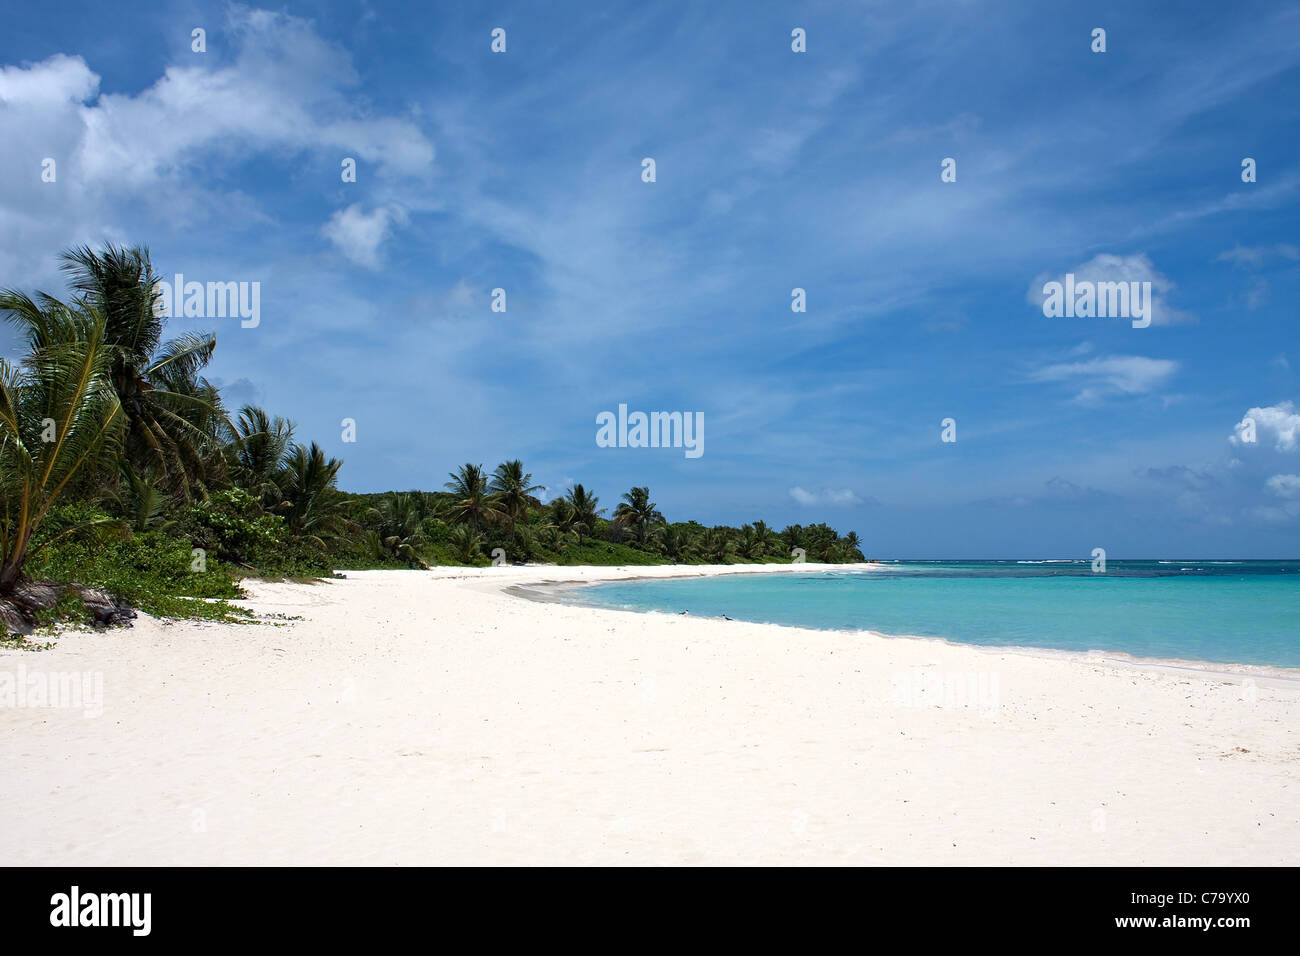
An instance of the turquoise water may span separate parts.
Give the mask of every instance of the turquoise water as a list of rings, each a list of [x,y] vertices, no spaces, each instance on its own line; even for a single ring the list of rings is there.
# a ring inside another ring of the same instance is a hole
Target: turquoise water
[[[891,562],[884,571],[831,571],[617,582],[582,588],[579,599],[604,606],[730,618],[824,629],[874,630],[890,634],[931,636],[982,645],[1124,652],[1135,656],[1300,667],[1300,561],[1108,561],[1106,573],[1092,573],[1089,560],[1049,562]]]

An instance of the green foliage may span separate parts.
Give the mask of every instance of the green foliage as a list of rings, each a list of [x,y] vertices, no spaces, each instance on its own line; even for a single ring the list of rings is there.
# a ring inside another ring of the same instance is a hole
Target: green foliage
[[[247,613],[225,602],[243,596],[230,565],[208,555],[203,571],[195,571],[191,542],[160,532],[128,533],[121,524],[103,524],[46,539],[50,542],[29,561],[27,573],[34,578],[101,589],[150,614],[228,620]],[[85,505],[71,505],[52,515],[47,532],[74,527],[92,516],[108,520]],[[81,618],[85,615],[75,595],[65,598],[44,616]]]
[[[0,310],[25,329],[31,351],[17,368],[0,358],[0,555],[0,592],[11,593],[20,580],[32,540],[50,509],[103,459],[116,457],[123,428],[123,411],[108,376],[113,354],[105,341],[105,317],[82,302],[71,308],[53,300],[39,308],[28,298],[11,291],[0,294]]]
[[[497,497],[489,491],[488,478],[481,465],[466,463],[456,472],[449,474],[450,480],[444,485],[453,498],[447,512],[449,519],[455,524],[469,527],[475,531],[482,530],[485,526],[502,519],[502,507]]]
[[[841,538],[829,525],[793,526],[780,535],[760,520],[737,528],[722,526],[710,528],[693,521],[667,524],[644,486],[625,494],[613,521],[604,518],[596,496],[579,484],[545,506],[539,502],[515,511],[512,528],[500,491],[494,493],[483,468],[469,464],[452,476],[451,493],[393,492],[347,496],[349,512],[365,530],[342,553],[334,551],[339,568],[412,567],[420,564],[486,566],[494,548],[503,548],[510,562],[611,566],[677,563],[789,563],[792,556],[784,538],[803,543],[809,562],[849,562],[862,560],[856,533]],[[498,488],[528,487],[528,476],[517,460],[497,467]]]
[[[484,563],[484,556],[482,548],[484,542],[482,534],[469,524],[458,524],[452,531],[450,537],[450,545],[459,563],[475,565]]]
[[[83,246],[62,253],[63,265],[78,301],[104,318],[104,341],[109,353],[108,378],[121,403],[126,426],[123,454],[126,461],[137,472],[155,469],[170,489],[189,494],[220,480],[224,467],[220,457],[210,454],[217,438],[229,430],[216,388],[201,375],[216,347],[215,335],[189,332],[164,342],[165,319],[155,309],[160,292],[147,248],[107,245],[99,252]],[[20,307],[10,313],[19,322],[34,318]]]
[[[657,565],[669,563],[662,555],[634,547],[628,544],[593,540],[587,540],[580,544],[573,544],[563,554],[549,555],[555,563],[569,566],[588,565],[592,566]]]
[[[167,341],[164,321],[153,309],[160,290],[146,248],[108,246],[98,252],[82,247],[63,254],[73,294],[66,302],[44,293],[0,292],[0,312],[20,330],[29,351],[18,365],[0,360],[0,593],[12,596],[24,576],[100,588],[153,614],[225,618],[237,612],[224,601],[238,595],[237,575],[304,577],[328,575],[336,568],[417,568],[435,564],[486,565],[497,547],[512,561],[600,565],[646,565],[666,563],[788,562],[792,547],[804,548],[810,561],[861,561],[861,543],[853,531],[842,537],[829,525],[793,526],[778,534],[761,520],[738,528],[666,521],[646,486],[632,486],[609,516],[594,493],[579,483],[545,506],[534,494],[542,491],[519,459],[502,462],[491,472],[469,462],[450,474],[444,490],[349,494],[336,487],[341,464],[317,444],[296,442],[293,422],[245,405],[234,423],[227,418],[218,389],[201,376],[217,345],[214,336],[186,333]],[[73,615],[80,600],[73,593],[41,613],[44,619]]]
[[[309,539],[293,535],[282,516],[265,512],[256,497],[244,490],[236,488],[215,493],[206,500],[189,505],[183,510],[178,523],[179,531],[189,539],[192,547],[203,549],[208,555],[262,574],[279,577],[306,577],[327,575],[333,571],[331,559]]]
[[[38,609],[35,614],[37,628],[48,627],[57,623],[65,621],[81,622],[85,620],[87,611],[84,604],[77,593],[69,591],[64,593],[55,604],[48,607]]]
[[[622,496],[622,500],[615,510],[615,524],[634,528],[638,543],[645,544],[650,530],[657,525],[664,523],[665,519],[655,503],[651,501],[648,487],[641,486],[633,488]]]
[[[192,504],[182,511],[181,527],[197,547],[230,562],[251,565],[258,560],[271,558],[284,542],[286,536],[284,521],[280,516],[264,512],[258,500],[246,491],[237,488],[215,493],[206,500]]]
[[[494,501],[503,521],[513,533],[517,523],[526,519],[530,508],[541,508],[541,503],[532,493],[541,490],[542,486],[531,483],[532,475],[525,472],[521,460],[511,460],[503,463],[497,467],[488,485]]]
[[[426,566],[419,554],[426,542],[424,534],[425,514],[425,503],[421,492],[403,492],[386,497],[377,508],[371,510],[366,517],[374,525],[365,531],[365,553],[378,559],[391,558],[411,567]]]

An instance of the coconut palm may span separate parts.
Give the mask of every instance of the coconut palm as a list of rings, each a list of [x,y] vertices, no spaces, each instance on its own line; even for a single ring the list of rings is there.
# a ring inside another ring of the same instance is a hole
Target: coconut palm
[[[153,467],[168,489],[187,495],[204,490],[216,463],[225,420],[217,390],[200,375],[216,348],[215,335],[188,333],[164,343],[162,318],[155,313],[160,278],[153,272],[147,248],[109,246],[98,253],[84,246],[65,252],[62,258],[79,302],[104,318],[103,346],[109,362],[109,379],[119,399],[126,429],[122,447],[128,464],[140,470]],[[38,294],[39,302],[10,289],[0,295],[0,308],[26,330],[29,347],[37,351],[46,337],[45,317],[59,302],[50,295]]]
[[[155,377],[168,391],[170,401],[181,403],[189,429],[184,435],[195,441],[192,450],[187,447],[182,469],[175,479],[162,475],[162,481],[182,497],[205,496],[209,491],[230,486],[227,450],[233,441],[235,433],[217,387],[204,377],[190,374],[173,365],[164,365]],[[164,350],[174,345],[174,341],[164,346]]]
[[[244,405],[234,425],[234,438],[227,447],[232,460],[231,475],[237,484],[261,500],[264,507],[276,508],[281,500],[279,480],[293,449],[294,424],[278,416],[273,419],[260,406]]]
[[[573,531],[577,522],[576,512],[571,502],[566,498],[561,497],[553,500],[549,505],[549,523],[562,532]]]
[[[664,525],[656,536],[656,543],[659,550],[676,563],[681,561],[688,557],[693,547],[692,537],[683,529],[675,525]]]
[[[471,524],[458,524],[450,533],[450,542],[457,556],[463,563],[470,564],[482,557],[481,546],[483,542],[483,537]]]
[[[590,534],[594,533],[598,517],[604,513],[605,509],[598,508],[599,498],[595,495],[588,492],[582,484],[576,484],[567,492],[566,499],[573,510],[572,529],[578,532],[578,543],[581,544],[583,532]]]
[[[139,473],[123,464],[122,473],[123,482],[116,496],[116,503],[132,531],[141,532],[152,530],[165,532],[171,530],[177,523],[176,519],[168,517],[168,500],[152,475]]]
[[[858,534],[854,531],[849,531],[844,537],[842,543],[851,561],[861,561],[865,559],[861,550],[861,543]]]
[[[536,540],[545,547],[551,550],[562,554],[567,552],[570,545],[578,540],[578,531],[573,527],[566,529],[548,520],[535,528]]]
[[[782,542],[778,533],[761,520],[755,520],[752,525],[755,534],[762,543],[760,556],[779,554],[783,551]]]
[[[40,548],[30,548],[32,536],[53,505],[81,474],[118,454],[124,426],[123,410],[110,378],[114,351],[106,342],[106,318],[92,306],[69,307],[49,299],[38,320],[42,341],[18,367],[0,358],[0,497],[3,503],[0,525],[0,594],[11,596],[22,580],[24,562]]]
[[[757,560],[765,555],[767,548],[767,540],[763,532],[754,525],[747,524],[741,527],[740,537],[737,543],[737,552],[747,560]]]
[[[336,488],[337,474],[342,465],[340,460],[327,457],[322,449],[314,442],[308,447],[294,444],[280,478],[280,490],[287,507],[283,509],[286,524],[292,532],[303,537],[319,548],[324,549],[327,541],[335,537],[350,526],[345,516],[343,498]]]
[[[700,549],[703,556],[712,563],[721,564],[728,563],[734,552],[734,543],[725,529],[718,527],[714,527],[706,531],[701,542]]]
[[[418,492],[413,493],[401,492],[384,497],[378,509],[371,509],[368,516],[377,523],[376,531],[380,545],[385,555],[398,558],[420,567],[429,567],[419,554],[426,542],[423,530],[424,506],[422,498]]]
[[[572,503],[566,498],[560,497],[553,500],[544,512],[542,521],[538,528],[539,539],[548,547],[557,551],[566,551],[571,540],[581,544],[581,533],[589,529],[578,520],[576,511]]]
[[[517,523],[527,517],[528,508],[541,508],[541,503],[532,492],[542,490],[543,486],[530,483],[533,475],[524,472],[521,460],[510,460],[498,466],[487,486],[507,526],[509,534],[513,537]]]
[[[447,509],[447,515],[454,524],[466,525],[478,532],[486,523],[494,521],[501,515],[500,504],[489,494],[487,477],[482,466],[466,463],[457,472],[449,474],[451,480],[444,485],[454,498]]]
[[[622,496],[622,500],[615,510],[614,521],[619,524],[636,528],[637,543],[644,544],[651,526],[665,522],[664,516],[650,500],[648,487],[633,487],[633,488]]]
[[[518,556],[522,557],[524,561],[529,561],[534,558],[540,542],[544,537],[545,527],[537,527],[527,524],[518,524],[514,532],[514,547]]]

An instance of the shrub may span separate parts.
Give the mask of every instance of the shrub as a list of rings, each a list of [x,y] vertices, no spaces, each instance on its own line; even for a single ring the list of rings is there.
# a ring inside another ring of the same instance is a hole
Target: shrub
[[[26,573],[32,578],[101,589],[146,612],[158,616],[227,619],[246,612],[231,606],[224,600],[243,596],[230,565],[209,554],[197,571],[191,542],[156,530],[129,535],[121,525],[100,525],[66,533],[68,529],[90,520],[104,520],[107,516],[79,503],[58,510],[42,525],[41,549],[27,562]],[[77,602],[64,600],[57,607],[56,618],[76,617],[71,611]]]

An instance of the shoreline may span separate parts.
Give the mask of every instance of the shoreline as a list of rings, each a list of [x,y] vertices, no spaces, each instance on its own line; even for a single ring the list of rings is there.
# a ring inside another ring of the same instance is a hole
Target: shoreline
[[[65,633],[48,652],[0,651],[0,673],[91,674],[103,681],[100,716],[56,706],[0,707],[0,763],[21,769],[0,779],[0,865],[733,865],[1294,865],[1300,854],[1300,686],[1293,681],[1212,679],[1214,675],[942,642],[526,601],[504,589],[544,580],[588,581],[633,576],[644,569],[523,567],[361,572],[315,583],[247,581],[254,623],[168,622],[142,616],[131,629]]]
[[[1183,672],[1213,679],[1239,680],[1245,678],[1300,683],[1300,668],[1183,658],[1147,657],[1120,651],[1093,649],[1083,651],[1023,645],[993,645],[962,641],[940,636],[882,632],[870,629],[826,628],[736,618],[731,620],[764,626],[849,635],[859,634],[888,639],[928,642],[949,646],[966,647],[1000,653],[1014,653],[1160,671]],[[525,600],[638,614],[676,615],[657,609],[636,609],[565,600],[558,595],[576,592],[587,586],[614,581],[654,580],[663,578],[712,577],[721,569],[729,569],[737,566],[693,566],[707,569],[697,573],[642,575],[638,574],[604,579],[573,581],[543,581],[511,584],[502,591]],[[816,565],[764,565],[757,568],[800,568],[812,570],[882,570],[885,566],[877,561],[859,564]],[[723,618],[694,616],[702,620],[727,621]],[[742,566],[735,573],[757,570]],[[550,567],[543,565],[526,565],[521,567]]]

